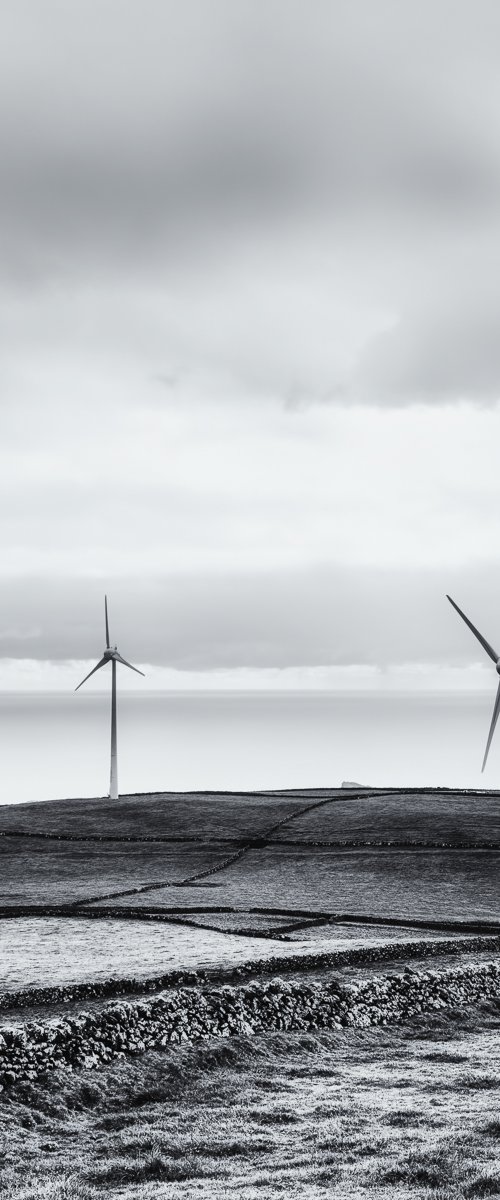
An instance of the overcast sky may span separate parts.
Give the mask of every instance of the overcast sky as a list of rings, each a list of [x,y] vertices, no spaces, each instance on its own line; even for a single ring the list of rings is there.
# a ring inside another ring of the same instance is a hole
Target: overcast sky
[[[257,668],[262,684],[387,673],[427,671],[430,682],[452,669],[463,683],[482,653],[443,597],[448,590],[500,650],[500,6],[495,0],[91,0],[3,0],[0,16],[0,408],[0,688],[72,682],[76,663],[100,657],[103,639],[102,597],[109,592],[113,636],[126,656],[147,665],[150,680],[245,681]]]

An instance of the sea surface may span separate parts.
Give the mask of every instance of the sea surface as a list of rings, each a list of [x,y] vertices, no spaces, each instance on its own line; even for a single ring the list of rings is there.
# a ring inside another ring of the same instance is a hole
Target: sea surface
[[[494,740],[484,776],[480,770],[494,699],[487,694],[301,693],[124,693],[119,697],[118,728],[119,786],[122,793],[162,790],[240,790],[338,786],[345,780],[376,786],[437,786],[497,788],[500,784],[500,728]],[[107,794],[109,786],[109,699],[102,694],[14,693],[0,693],[0,803],[11,803]]]

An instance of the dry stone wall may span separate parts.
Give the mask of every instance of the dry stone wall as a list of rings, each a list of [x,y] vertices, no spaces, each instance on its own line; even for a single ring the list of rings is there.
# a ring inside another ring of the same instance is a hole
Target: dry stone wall
[[[150,998],[114,1001],[95,1013],[82,1012],[66,1017],[16,1023],[0,1028],[0,1085],[5,1089],[22,1080],[33,1080],[57,1068],[97,1067],[118,1057],[217,1037],[246,1036],[278,1031],[341,1030],[348,1026],[367,1027],[403,1021],[419,1014],[464,1007],[487,999],[500,1002],[500,965],[497,961],[444,970],[406,968],[402,974],[387,974],[356,982],[331,979],[320,982],[289,982],[281,978],[213,988],[178,987]]]
[[[0,997],[0,1013],[19,1009],[120,996],[146,994],[172,987],[210,983],[214,985],[237,982],[249,977],[332,969],[378,964],[393,961],[479,953],[495,955],[500,952],[500,936],[468,937],[386,942],[380,945],[368,943],[362,947],[315,953],[290,954],[285,957],[272,956],[236,966],[207,968],[196,971],[176,970],[146,979],[121,977],[79,984],[61,985],[45,988],[29,988],[3,993]]]

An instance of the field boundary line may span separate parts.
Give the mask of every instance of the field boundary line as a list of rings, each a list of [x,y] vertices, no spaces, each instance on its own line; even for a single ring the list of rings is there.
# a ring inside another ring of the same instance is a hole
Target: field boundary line
[[[19,838],[61,841],[66,842],[94,842],[99,843],[106,842],[122,844],[181,843],[191,843],[207,845],[234,844],[237,840],[244,841],[244,838],[220,837],[206,838],[202,835],[187,835],[183,836],[169,835],[157,835],[146,836],[101,834],[65,834],[10,830],[0,832],[0,838]]]
[[[395,942],[376,947],[337,950],[333,952],[325,952],[269,958],[246,962],[236,966],[205,967],[198,970],[179,969],[142,979],[133,977],[119,979],[115,977],[91,982],[42,988],[29,988],[0,994],[0,1011],[8,1012],[15,1009],[99,999],[127,995],[141,995],[180,986],[202,986],[229,983],[255,977],[266,977],[288,973],[305,973],[311,970],[338,969],[367,965],[375,967],[385,962],[430,959],[452,954],[500,953],[500,935],[495,937],[475,937],[460,943],[451,938],[433,941]]]
[[[477,790],[437,789],[422,788],[414,789],[359,789],[344,789],[345,795],[337,792],[321,797],[278,819],[255,837],[243,839],[239,838],[240,848],[222,861],[179,881],[153,882],[137,887],[116,891],[99,896],[80,898],[72,902],[72,907],[78,909],[86,905],[111,899],[119,899],[131,895],[138,895],[169,887],[187,887],[221,872],[240,860],[253,849],[266,847],[273,834],[282,829],[293,821],[331,803],[341,803],[346,800],[377,797],[381,800],[384,796],[441,793],[456,795],[465,794],[479,794]],[[183,795],[285,795],[283,792],[236,793],[190,792]],[[168,795],[169,793],[149,793],[156,796]],[[136,793],[131,795],[147,795],[148,793]],[[495,791],[487,794],[498,795]],[[291,796],[291,791],[287,791],[287,795]],[[170,793],[172,796],[180,793]]]
[[[347,851],[388,851],[392,850],[402,852],[410,851],[421,852],[431,851],[440,852],[471,852],[490,853],[500,852],[500,843],[466,843],[427,842],[369,841],[296,841],[292,839],[277,839],[266,842],[266,847],[287,846],[296,849],[327,848],[338,852]]]
[[[59,917],[65,919],[107,919],[112,918],[130,920],[169,920],[170,916],[181,917],[190,913],[215,914],[250,914],[268,916],[286,916],[302,918],[308,924],[325,920],[332,925],[356,925],[370,927],[412,929],[432,932],[457,933],[468,935],[500,936],[500,922],[494,920],[456,921],[444,919],[432,920],[415,917],[390,917],[385,915],[352,913],[337,911],[249,907],[243,908],[231,906],[174,906],[158,908],[109,906],[99,908],[90,904],[84,908],[76,910],[76,906],[70,902],[62,905],[16,905],[0,907],[0,919]],[[212,926],[214,932],[227,932]]]
[[[270,835],[294,818],[307,813],[330,802],[337,798],[328,796],[300,809],[295,813],[289,814],[275,822],[256,837],[245,839],[245,844],[234,854],[230,856],[224,861],[212,867],[188,877],[181,881],[174,884],[170,883],[163,886],[188,886],[210,876],[216,874],[230,866],[235,862],[240,860],[252,849],[260,847],[268,841]],[[108,894],[98,898],[103,900],[119,898],[131,894],[142,894],[146,892],[160,889],[162,885],[158,883],[153,883],[142,887]],[[95,898],[93,897],[89,900],[78,900],[74,902],[75,907],[79,907],[83,904],[92,902]]]
[[[38,833],[14,831],[0,831],[0,839],[23,839],[76,843],[89,842],[98,844],[139,845],[163,844],[190,845],[211,848],[228,845],[238,847],[238,853],[252,849],[279,846],[288,846],[301,849],[313,848],[352,849],[440,850],[459,851],[500,851],[500,841],[471,842],[467,841],[456,842],[431,840],[363,839],[308,839],[274,838],[270,830],[266,835],[256,836],[251,839],[223,837],[206,837],[202,835],[168,836],[151,836],[81,835]]]
[[[179,881],[163,883],[156,882],[129,889],[106,894],[100,896],[75,900],[72,904],[75,908],[80,906],[110,899],[116,899],[125,897],[129,895],[137,895],[156,890],[160,890],[166,887],[185,887],[218,872],[241,858],[246,851],[246,847],[227,858],[221,863]]]

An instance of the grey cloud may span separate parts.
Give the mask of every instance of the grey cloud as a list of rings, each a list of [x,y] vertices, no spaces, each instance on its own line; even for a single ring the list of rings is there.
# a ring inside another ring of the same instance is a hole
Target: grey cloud
[[[460,399],[493,402],[500,400],[500,347],[497,316],[500,291],[496,300],[472,302],[467,294],[458,310],[451,297],[448,312],[432,311],[404,314],[394,329],[383,334],[373,342],[361,363],[351,387],[356,390],[357,396],[383,403],[428,402]]]
[[[364,5],[316,4],[313,16],[305,3],[273,3],[264,9],[244,3],[135,3],[89,3],[66,14],[61,6],[41,0],[39,9],[23,4],[12,35],[18,56],[16,75],[9,71],[9,16],[4,44],[2,143],[2,211],[7,244],[48,256],[47,269],[56,270],[65,259],[82,271],[96,260],[119,268],[142,254],[187,252],[191,241],[224,244],[232,226],[257,225],[287,213],[365,213],[392,208],[411,221],[494,209],[499,197],[500,169],[497,154],[482,133],[483,111],[467,91],[468,5],[424,5],[420,22],[390,4],[378,4],[375,22]],[[451,15],[450,25],[438,28],[432,18],[436,10]],[[488,4],[489,17],[500,32],[500,15]],[[29,51],[34,35],[40,41],[35,58]],[[429,36],[435,39],[434,54],[429,56]],[[411,70],[404,61],[412,53]]]
[[[226,0],[91,0],[66,6],[51,0],[8,0],[0,18],[0,252],[7,303],[13,294],[37,298],[36,325],[43,330],[46,309],[55,321],[54,346],[69,351],[85,334],[89,352],[97,357],[107,336],[125,357],[129,354],[131,324],[152,323],[137,349],[146,380],[161,372],[165,361],[229,371],[236,382],[234,392],[279,395],[290,408],[311,401],[401,403],[414,399],[493,398],[496,394],[497,362],[490,314],[500,301],[493,265],[499,256],[500,149],[491,115],[500,104],[500,77],[494,49],[500,33],[500,10],[495,0],[425,0],[420,5],[355,0],[274,0],[268,3]],[[341,370],[335,356],[343,333],[329,313],[348,291],[355,312],[372,307],[372,340],[360,362]],[[476,283],[475,302],[456,307],[463,239],[470,241]],[[20,354],[29,357],[36,337],[29,313],[21,314]],[[110,321],[119,287],[128,292],[130,312]],[[379,341],[380,314],[398,317],[398,329]],[[76,298],[92,289],[93,316],[82,317]],[[138,293],[146,287],[155,295],[145,319]],[[299,248],[311,245],[313,266]]]
[[[383,667],[392,664],[418,662],[453,665],[482,661],[485,655],[444,598],[448,590],[494,645],[500,643],[497,597],[500,591],[500,569],[449,571],[409,572],[321,568],[256,574],[194,575],[143,581],[136,579],[115,580],[109,590],[111,635],[126,656],[133,661],[190,670],[210,671],[217,668],[373,664]],[[105,579],[48,582],[38,577],[4,583],[0,643],[1,656],[58,660],[99,657],[103,642],[103,594],[106,589]]]

